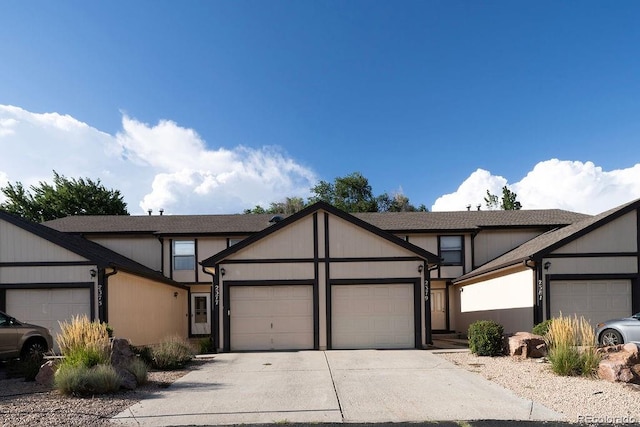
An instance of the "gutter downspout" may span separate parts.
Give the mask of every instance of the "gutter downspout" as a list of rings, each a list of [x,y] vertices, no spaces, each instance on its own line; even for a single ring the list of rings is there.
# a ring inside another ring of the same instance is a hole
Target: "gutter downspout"
[[[439,266],[439,264],[435,264],[429,268],[427,263],[425,263],[424,289],[425,295],[424,294],[425,306],[425,328],[426,326],[425,340],[427,345],[433,345],[432,333],[431,316],[430,303],[431,277],[430,272],[436,270]]]
[[[98,316],[100,321],[103,322],[108,323],[108,278],[113,275],[117,274],[118,270],[114,267],[109,267],[113,269],[111,272],[107,272],[107,267],[99,268],[98,285]]]
[[[538,262],[532,258],[528,259],[524,260],[523,264],[534,271],[533,291],[534,295],[533,320],[534,325],[533,326],[541,322],[542,322],[543,313],[542,312],[542,306],[543,292],[542,294],[543,284],[541,268]],[[528,264],[533,261],[533,265]]]
[[[218,352],[219,345],[218,332],[218,323],[219,311],[218,307],[219,299],[219,284],[217,279],[218,275],[211,273],[202,265],[202,270],[204,274],[210,275],[212,278],[212,282],[210,302],[213,307],[211,311],[211,321],[210,340],[212,341],[212,345],[214,353]],[[191,315],[192,306],[189,302],[189,314]],[[191,328],[191,321],[188,327]],[[217,294],[217,298],[215,301],[216,296]]]

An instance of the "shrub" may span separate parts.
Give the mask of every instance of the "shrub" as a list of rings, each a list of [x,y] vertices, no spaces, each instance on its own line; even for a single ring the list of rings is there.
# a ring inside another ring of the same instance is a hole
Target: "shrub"
[[[199,341],[199,352],[200,354],[204,354],[213,352],[214,348],[213,347],[213,342],[209,336],[208,338],[204,338]]]
[[[104,363],[109,360],[109,338],[106,324],[97,322],[91,322],[86,315],[72,317],[72,322],[60,322],[61,334],[57,335],[56,339],[61,352],[65,357],[65,363],[77,364],[85,364],[85,366],[90,367],[100,363]]]
[[[469,345],[472,353],[481,356],[497,356],[503,354],[503,326],[493,321],[482,320],[484,321],[477,321],[470,325],[468,332]]]
[[[548,331],[550,325],[552,321],[552,319],[548,319],[538,324],[536,324],[533,328],[532,333],[536,335],[542,336],[544,337]]]
[[[548,355],[552,370],[555,374],[566,376],[574,375],[593,376],[597,370],[601,357],[596,351],[596,343],[595,334],[589,322],[582,317],[565,317],[561,315],[551,322],[545,337],[548,348]]]
[[[151,347],[147,346],[136,347],[132,346],[131,348],[134,354],[140,358],[147,366],[153,366],[153,351]]]
[[[136,381],[139,386],[146,383],[148,379],[148,369],[147,364],[142,360],[136,357],[129,365],[127,369],[130,372],[136,377]]]
[[[79,396],[87,396],[108,393],[117,391],[120,387],[120,377],[111,365],[98,365],[90,368],[82,365],[68,365],[62,364],[55,374],[54,381],[55,387],[64,394]]]
[[[170,337],[152,349],[153,355],[153,368],[169,370],[182,368],[193,358],[193,351],[187,342],[177,337]]]

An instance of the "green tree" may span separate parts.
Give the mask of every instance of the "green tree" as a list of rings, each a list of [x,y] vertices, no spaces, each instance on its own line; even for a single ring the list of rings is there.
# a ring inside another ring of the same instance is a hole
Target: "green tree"
[[[397,193],[391,196],[386,192],[377,197],[378,211],[383,212],[424,212],[428,211],[424,203],[417,207],[411,204],[408,197],[401,193]]]
[[[522,207],[521,203],[517,200],[517,194],[508,189],[506,185],[502,189],[502,197],[500,200],[497,195],[491,194],[489,190],[486,191],[487,195],[484,199],[486,204],[487,208],[491,210],[495,209],[510,210],[520,210]]]
[[[303,198],[299,197],[287,197],[284,201],[278,202],[272,202],[269,207],[265,209],[263,206],[258,205],[252,209],[247,209],[243,212],[246,214],[292,214],[297,212],[303,209],[306,205]]]
[[[336,178],[333,184],[325,181],[321,181],[315,186],[311,190],[315,195],[310,198],[310,202],[324,201],[346,212],[374,212],[378,211],[378,202],[367,179],[359,171],[346,176]]]
[[[72,215],[129,215],[123,198],[119,190],[107,189],[101,184],[100,180],[94,181],[88,178],[70,179],[54,171],[53,185],[43,182],[30,187],[30,191],[26,190],[21,182],[11,183],[0,189],[6,197],[6,201],[0,204],[1,209],[31,221],[40,222]]]

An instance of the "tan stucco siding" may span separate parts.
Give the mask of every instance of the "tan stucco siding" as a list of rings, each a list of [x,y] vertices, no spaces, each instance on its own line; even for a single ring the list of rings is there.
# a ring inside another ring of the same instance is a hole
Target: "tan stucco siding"
[[[409,235],[408,238],[410,243],[428,251],[434,254],[438,254],[438,240],[437,235]]]
[[[187,290],[181,289],[148,279],[122,272],[108,278],[108,323],[113,327],[115,336],[128,339],[134,345],[149,345],[156,344],[170,336],[177,336],[186,339],[188,335],[187,298]]]
[[[615,252],[630,252],[637,251],[637,233],[636,212],[633,211],[582,236],[568,243],[554,252],[560,254]]]
[[[334,258],[365,257],[415,256],[415,254],[389,241],[382,238],[338,217],[331,216],[329,224],[329,234],[330,256]]]
[[[583,257],[561,258],[550,258],[543,260],[543,264],[548,261],[550,264],[549,269],[544,271],[547,274],[616,274],[633,274],[637,273],[637,258],[629,256],[620,256],[616,257]]]
[[[86,258],[76,254],[31,233],[23,229],[0,219],[0,262],[47,262],[52,261],[67,262],[86,261]]]
[[[138,262],[156,271],[160,271],[162,267],[161,262],[161,243],[157,238],[149,236],[123,237],[90,237],[91,240],[99,244]]]
[[[542,230],[482,230],[474,239],[475,258],[474,261],[476,266],[480,266],[493,259],[507,252],[542,233]]]
[[[419,261],[372,261],[370,262],[338,262],[332,263],[330,269],[331,279],[378,278],[396,278],[419,277],[418,266],[423,264]]]
[[[198,263],[218,253],[227,248],[227,238],[215,237],[217,238],[199,238],[197,243],[198,247],[197,251],[198,253]]]
[[[454,287],[459,293],[458,298],[459,302],[454,316],[456,329],[464,333],[470,324],[478,320],[493,320],[503,325],[506,332],[530,331],[533,325],[534,285],[533,283],[534,271],[523,266],[512,269],[507,273],[470,284]]]
[[[314,275],[313,263],[309,262],[305,263],[274,263],[256,264],[252,263],[248,264],[221,264],[221,268],[224,268],[225,272],[223,280],[301,280],[312,279]]]
[[[95,281],[95,278],[91,277],[90,270],[97,266],[83,265],[81,266],[39,266],[17,267],[0,267],[0,281],[4,283],[64,283],[87,282]]]
[[[283,229],[277,231],[269,235],[268,239],[264,239],[234,254],[233,258],[237,260],[248,259],[280,259],[303,258],[312,258],[314,254],[313,218],[309,217],[300,220]]]

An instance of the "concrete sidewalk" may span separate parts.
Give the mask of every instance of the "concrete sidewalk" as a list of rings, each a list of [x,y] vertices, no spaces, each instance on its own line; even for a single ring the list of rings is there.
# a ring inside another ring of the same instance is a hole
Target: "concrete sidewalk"
[[[116,424],[150,426],[273,423],[320,423],[407,422],[491,419],[500,420],[560,420],[563,416],[535,403],[519,398],[509,391],[474,374],[461,369],[428,351],[412,350],[313,351],[272,353],[231,353],[217,355],[213,362],[184,376],[167,389],[156,393],[113,418]]]

